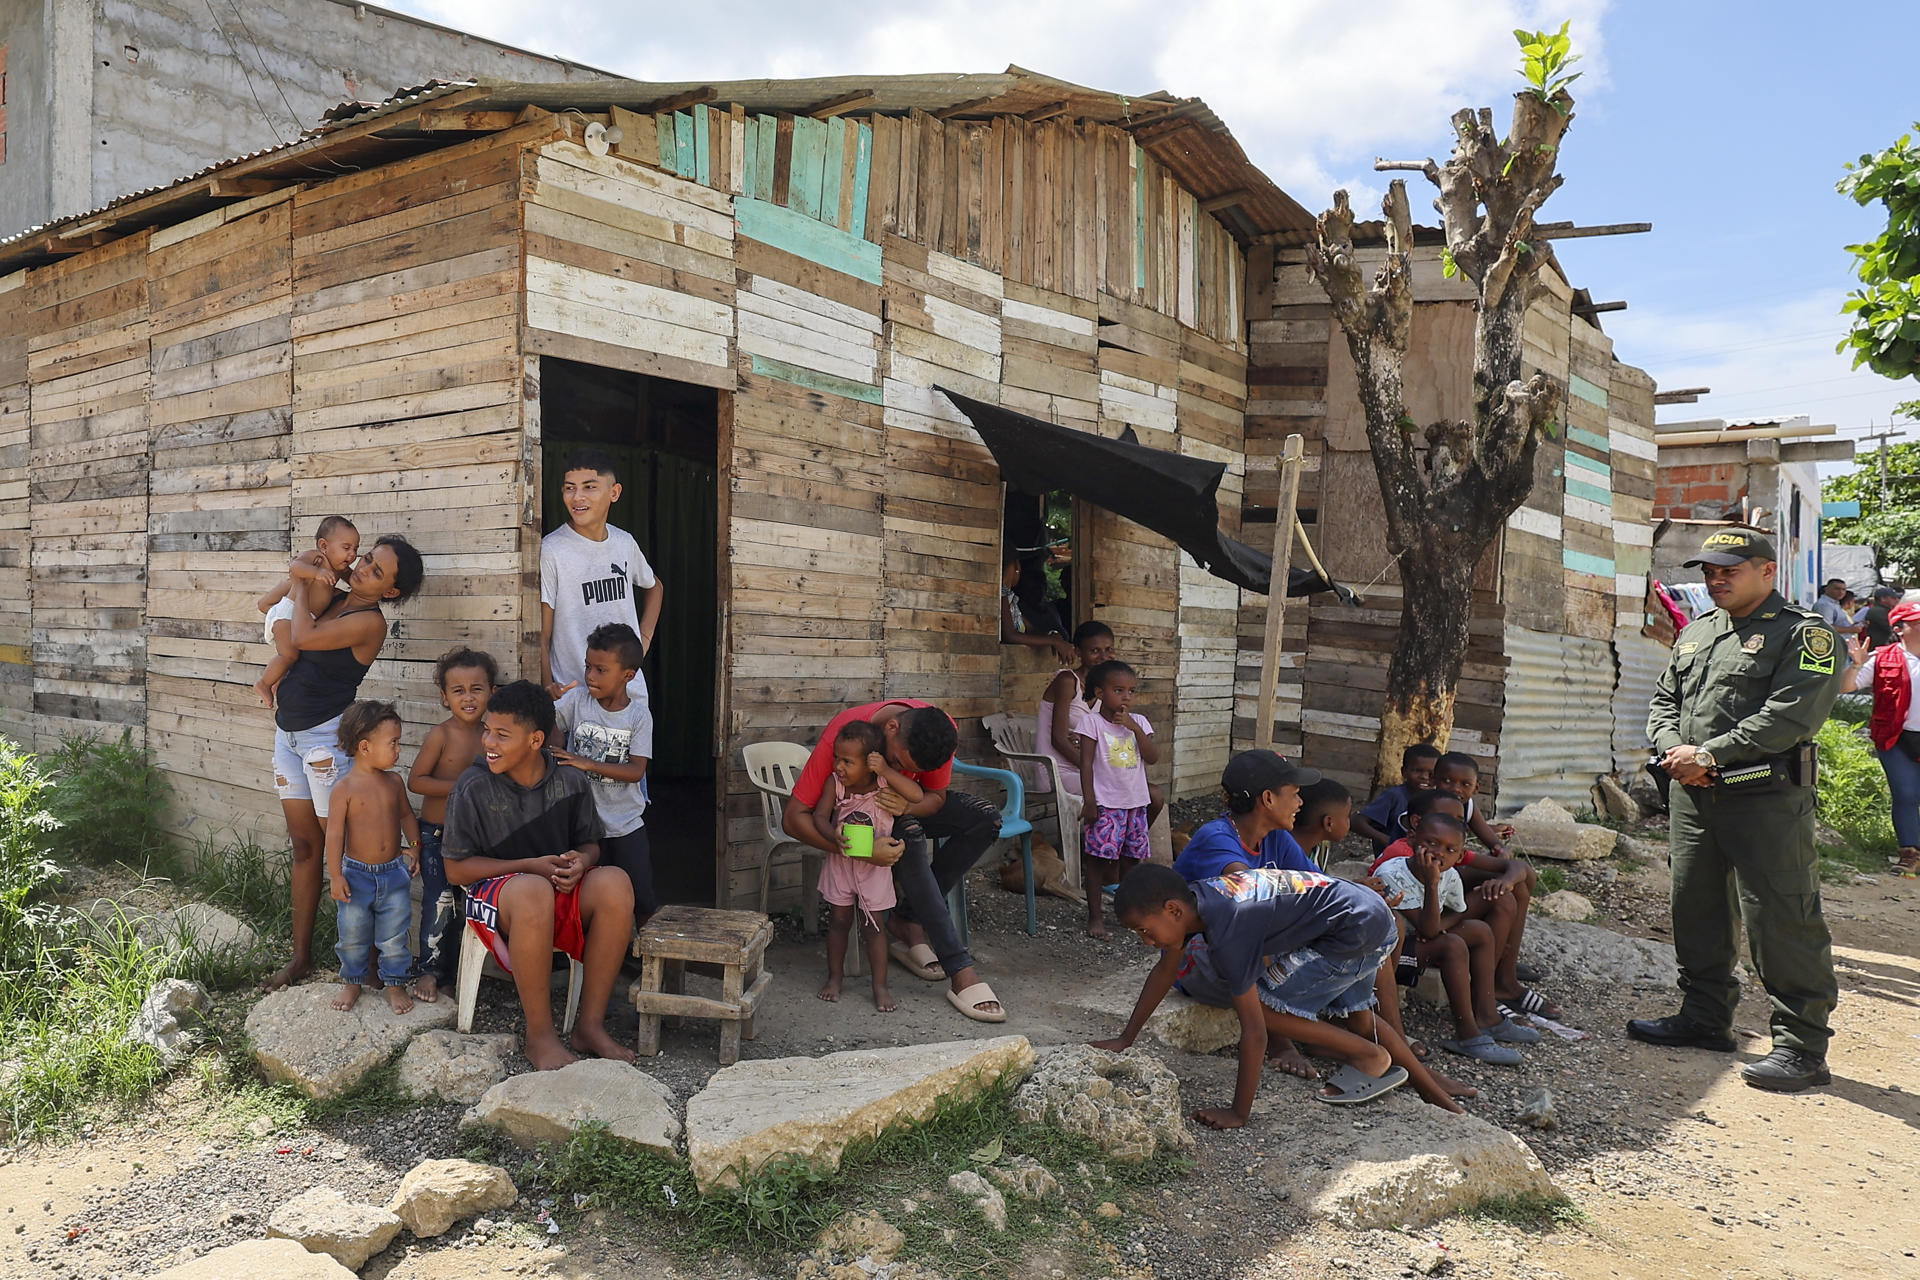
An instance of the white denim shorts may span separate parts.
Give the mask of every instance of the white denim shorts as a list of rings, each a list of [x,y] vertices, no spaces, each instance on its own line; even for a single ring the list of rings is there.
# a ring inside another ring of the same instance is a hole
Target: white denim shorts
[[[289,731],[275,727],[273,762],[276,790],[281,800],[311,800],[316,817],[325,819],[328,815],[330,793],[337,779],[350,765],[350,760],[339,750],[338,737],[341,716],[337,716],[318,725],[300,731]]]

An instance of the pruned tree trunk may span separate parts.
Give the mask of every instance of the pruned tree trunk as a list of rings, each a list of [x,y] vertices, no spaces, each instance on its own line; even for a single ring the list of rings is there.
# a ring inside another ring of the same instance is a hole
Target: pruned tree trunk
[[[1385,200],[1388,262],[1367,282],[1355,261],[1352,210],[1345,190],[1319,219],[1307,259],[1349,344],[1384,508],[1388,547],[1398,560],[1403,593],[1399,628],[1387,682],[1375,783],[1396,782],[1403,748],[1417,741],[1444,746],[1451,732],[1456,691],[1468,644],[1472,582],[1476,567],[1505,522],[1531,492],[1537,436],[1561,402],[1562,389],[1541,374],[1522,380],[1522,338],[1526,311],[1544,289],[1536,275],[1553,258],[1550,245],[1533,240],[1535,214],[1562,181],[1556,172],[1560,140],[1572,118],[1570,97],[1563,91],[1545,99],[1531,91],[1516,95],[1511,133],[1499,138],[1489,109],[1454,114],[1455,148],[1446,164],[1425,163],[1424,173],[1438,187],[1448,255],[1479,291],[1474,342],[1474,421],[1415,424],[1405,410],[1403,371],[1414,307],[1410,258],[1413,234],[1405,183],[1395,179]]]

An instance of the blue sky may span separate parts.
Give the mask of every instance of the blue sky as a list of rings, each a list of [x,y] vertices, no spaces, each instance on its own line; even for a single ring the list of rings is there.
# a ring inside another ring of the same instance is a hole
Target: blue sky
[[[1311,210],[1323,208],[1334,185],[1353,186],[1358,204],[1384,185],[1370,167],[1376,153],[1409,159],[1446,147],[1448,115],[1459,105],[1503,105],[1517,81],[1511,28],[1573,21],[1576,44],[1588,57],[1561,169],[1569,179],[1544,216],[1590,222],[1653,221],[1653,234],[1565,243],[1560,250],[1572,280],[1599,300],[1626,299],[1630,310],[1602,317],[1622,359],[1648,369],[1664,387],[1711,385],[1714,393],[1697,405],[1662,409],[1662,420],[1807,414],[1858,435],[1920,389],[1852,371],[1833,348],[1846,327],[1837,310],[1852,282],[1844,245],[1875,234],[1877,218],[1834,192],[1845,161],[1894,140],[1920,113],[1910,68],[1920,40],[1920,5],[1910,0],[1852,0],[1844,5],[1600,0],[1130,0],[1070,5],[1047,0],[922,0],[892,8],[834,0],[730,0],[729,4],[637,8],[622,0],[391,0],[387,3],[476,33],[649,80],[1000,69],[1010,62],[1098,87],[1137,93],[1159,88],[1206,98],[1262,167]],[[1428,207],[1416,181],[1416,212]]]

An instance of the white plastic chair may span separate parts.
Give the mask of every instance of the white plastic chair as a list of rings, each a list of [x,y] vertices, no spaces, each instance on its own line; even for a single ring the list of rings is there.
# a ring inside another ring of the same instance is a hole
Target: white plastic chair
[[[795,783],[812,752],[802,744],[778,741],[746,745],[740,749],[750,782],[760,794],[767,844],[761,872],[759,910],[767,915],[770,901],[771,868],[776,857],[789,847],[798,853],[801,863],[801,885],[804,903],[802,925],[805,934],[817,934],[820,899],[818,889],[819,868],[826,853],[802,842],[791,839],[783,830],[784,810]]]
[[[469,921],[463,924],[457,983],[457,1030],[467,1034],[472,1028],[480,980],[491,953]],[[582,963],[568,956],[569,976],[568,992],[560,1034],[564,1036],[570,1034],[577,1017],[584,972]]]
[[[1034,717],[1017,718],[1005,712],[985,716],[982,721],[995,747],[1028,783],[1043,778],[1047,780],[1055,808],[1060,840],[1058,850],[1065,866],[1068,883],[1076,888],[1081,887],[1082,873],[1080,853],[1081,835],[1080,808],[1082,798],[1067,788],[1056,760],[1038,749],[1035,739]]]

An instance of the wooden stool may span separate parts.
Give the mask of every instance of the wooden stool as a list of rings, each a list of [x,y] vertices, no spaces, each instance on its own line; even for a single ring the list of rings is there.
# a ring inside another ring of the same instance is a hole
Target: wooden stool
[[[764,969],[764,953],[774,934],[768,916],[755,912],[719,910],[669,905],[657,912],[635,936],[631,952],[643,960],[642,975],[629,989],[638,1017],[637,1052],[644,1057],[658,1054],[661,1017],[674,1016],[714,1019],[721,1022],[719,1061],[723,1067],[739,1061],[741,1039],[754,1039],[754,1012],[773,975]],[[685,965],[689,962],[717,964],[722,968],[723,990],[719,1000],[684,993]]]

